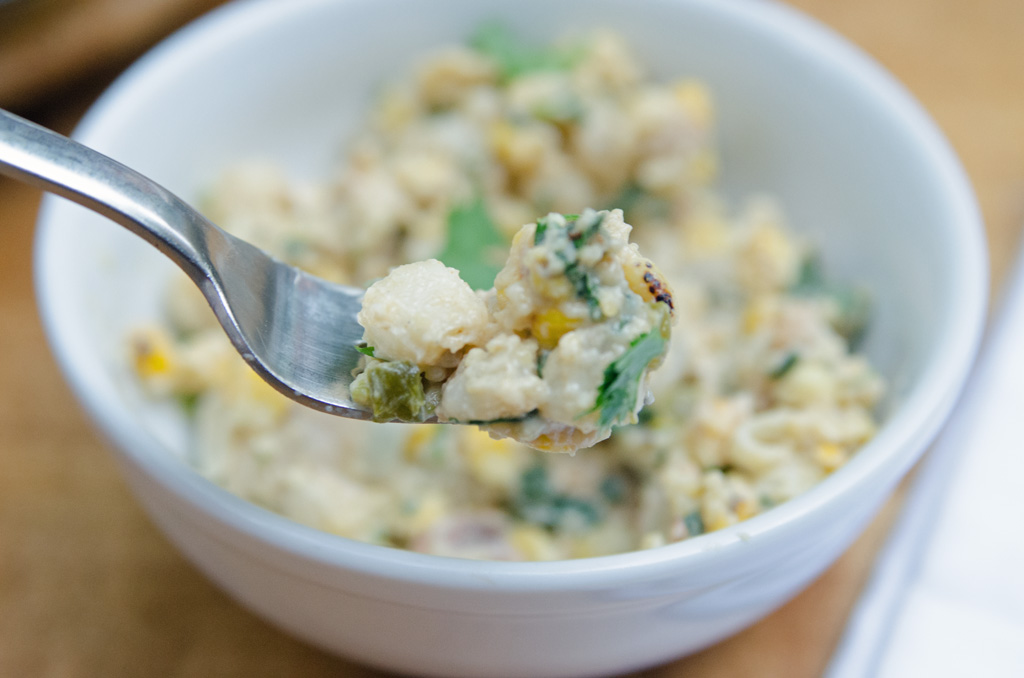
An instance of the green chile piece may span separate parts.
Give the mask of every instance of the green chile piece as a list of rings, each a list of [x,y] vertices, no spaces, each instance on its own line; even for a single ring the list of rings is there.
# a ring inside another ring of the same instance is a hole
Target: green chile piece
[[[407,361],[385,361],[370,359],[367,363],[365,371],[358,375],[351,385],[351,396],[356,403],[372,410],[374,422],[385,422],[395,420],[417,422],[424,421],[433,414],[433,409],[428,402],[424,392],[421,372],[417,366]]]

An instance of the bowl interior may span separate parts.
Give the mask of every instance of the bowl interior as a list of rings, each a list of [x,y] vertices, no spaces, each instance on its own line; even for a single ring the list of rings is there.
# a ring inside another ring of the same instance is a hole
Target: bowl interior
[[[76,137],[154,179],[193,202],[224,166],[243,158],[270,158],[298,177],[323,177],[344,150],[346,134],[356,126],[378,85],[432,46],[462,40],[483,21],[497,18],[538,41],[593,27],[613,27],[624,35],[658,77],[693,76],[708,83],[716,99],[722,160],[722,189],[733,198],[764,191],[778,196],[793,228],[819,245],[829,276],[865,284],[875,296],[875,316],[864,348],[892,386],[885,408],[899,416],[900,405],[932,382],[949,389],[968,357],[962,346],[979,321],[977,289],[984,275],[971,203],[948,187],[960,178],[931,126],[884,74],[820,29],[792,32],[804,21],[768,3],[648,0],[640,12],[632,0],[521,0],[515,3],[468,0],[374,0],[274,2],[260,0],[230,6],[173,37],[132,68],[89,113]],[[49,198],[43,211],[39,251],[40,297],[54,347],[72,384],[104,426],[137,454],[186,455],[187,439],[180,414],[143,398],[128,370],[123,341],[128,329],[158,317],[163,285],[173,266],[153,249],[119,227],[76,206]],[[951,350],[950,331],[963,321],[957,365],[936,366]]]

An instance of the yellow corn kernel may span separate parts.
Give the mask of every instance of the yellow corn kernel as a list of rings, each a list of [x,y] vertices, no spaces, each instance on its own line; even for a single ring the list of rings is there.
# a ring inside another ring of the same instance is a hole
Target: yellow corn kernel
[[[839,445],[829,442],[818,444],[815,452],[814,457],[826,472],[832,472],[844,464],[847,460],[847,456],[844,450]]]
[[[398,90],[390,90],[381,99],[377,109],[375,122],[386,132],[396,132],[407,126],[416,116],[416,105],[411,96],[406,92]]]
[[[446,514],[447,507],[447,503],[444,497],[436,492],[431,492],[424,497],[417,507],[408,524],[409,531],[413,534],[419,533],[425,531]]]
[[[770,261],[788,260],[794,257],[794,245],[784,232],[778,226],[764,224],[758,226],[751,235],[749,247],[766,259]]]
[[[167,336],[162,332],[154,330],[152,331],[138,332],[132,339],[133,362],[135,370],[143,379],[167,375],[172,371],[174,364],[172,357],[173,349]]]
[[[746,306],[742,314],[742,328],[744,333],[748,334],[752,334],[763,328],[773,319],[775,310],[775,305],[771,299],[762,295],[751,300]]]
[[[688,169],[688,178],[692,181],[698,184],[706,185],[711,183],[717,178],[719,169],[718,157],[714,152],[707,150],[702,150],[695,154],[691,160]]]
[[[758,508],[757,503],[749,499],[742,499],[736,504],[735,511],[737,519],[742,521],[754,516],[758,513]]]
[[[631,290],[647,302],[664,302],[672,309],[672,293],[662,273],[650,260],[642,257],[637,257],[623,263],[623,271],[625,278]]]
[[[677,82],[672,88],[673,94],[695,125],[700,129],[705,131],[710,129],[714,120],[714,108],[712,98],[706,86],[696,80],[688,79]]]
[[[582,318],[571,318],[559,309],[553,308],[548,308],[535,315],[531,327],[532,336],[537,340],[540,347],[545,350],[551,350],[557,345],[559,340],[563,335],[580,327],[584,323]]]
[[[508,438],[494,439],[487,433],[479,429],[464,427],[460,439],[460,449],[467,464],[470,473],[478,483],[501,490],[509,490],[518,482],[522,469],[522,458],[516,443]]]
[[[529,133],[506,122],[497,122],[491,128],[489,138],[491,146],[498,160],[514,175],[527,175],[533,172],[538,165],[542,156],[543,149],[537,138]]]
[[[403,454],[406,461],[413,462],[417,461],[422,455],[423,451],[428,447],[433,440],[437,432],[436,427],[430,426],[413,426],[411,431],[405,439],[403,447]]]
[[[147,353],[136,355],[135,367],[137,372],[144,378],[167,374],[171,371],[172,363],[168,354],[162,351],[156,350]]]
[[[716,512],[706,524],[706,530],[709,532],[720,530],[730,526],[737,522],[733,516],[723,512]]]
[[[254,371],[243,363],[240,362],[229,366],[227,379],[225,383],[225,396],[249,404],[254,404],[264,407],[271,416],[278,417],[286,413],[290,405],[290,399],[280,393],[264,380]]]
[[[542,434],[532,441],[530,441],[530,446],[541,451],[552,451],[556,445],[556,441],[552,437],[547,434]]]
[[[711,218],[697,218],[688,222],[683,232],[683,244],[690,256],[716,256],[725,252],[730,243],[730,232],[728,226],[722,220]]]
[[[513,547],[527,560],[550,560],[555,558],[557,554],[552,538],[542,528],[532,525],[517,525],[511,532],[509,539]]]

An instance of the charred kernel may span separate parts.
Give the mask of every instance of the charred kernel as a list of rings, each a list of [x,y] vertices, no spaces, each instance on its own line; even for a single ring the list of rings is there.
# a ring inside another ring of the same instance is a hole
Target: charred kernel
[[[670,310],[674,311],[672,300],[671,290],[663,280],[656,266],[650,260],[640,259],[632,262],[624,267],[624,273],[631,290],[649,302],[653,301],[666,304]]]
[[[671,294],[666,285],[651,272],[646,272],[643,277],[644,281],[648,283],[648,291],[651,297],[654,301],[667,304],[670,309],[674,310]]]

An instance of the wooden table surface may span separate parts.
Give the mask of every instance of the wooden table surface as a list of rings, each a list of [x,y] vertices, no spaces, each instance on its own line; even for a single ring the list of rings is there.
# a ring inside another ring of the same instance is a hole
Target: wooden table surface
[[[127,493],[109,451],[73,399],[48,350],[34,304],[31,275],[31,246],[39,194],[0,178],[0,676],[90,677],[95,676],[376,676],[380,674],[304,645],[257,619],[213,587],[168,544]],[[903,81],[945,130],[973,182],[988,225],[994,291],[1013,259],[1024,219],[1024,8],[1022,0],[790,0],[864,48]],[[13,8],[28,15],[32,0],[16,0],[0,14],[0,106],[14,107],[35,120],[67,132],[110,77],[160,35],[216,4],[215,0],[36,0],[36,16],[16,17]],[[647,672],[644,676],[709,678],[746,676],[801,678],[821,675],[898,505],[897,496],[850,551],[808,589],[764,621],[706,651]]]

